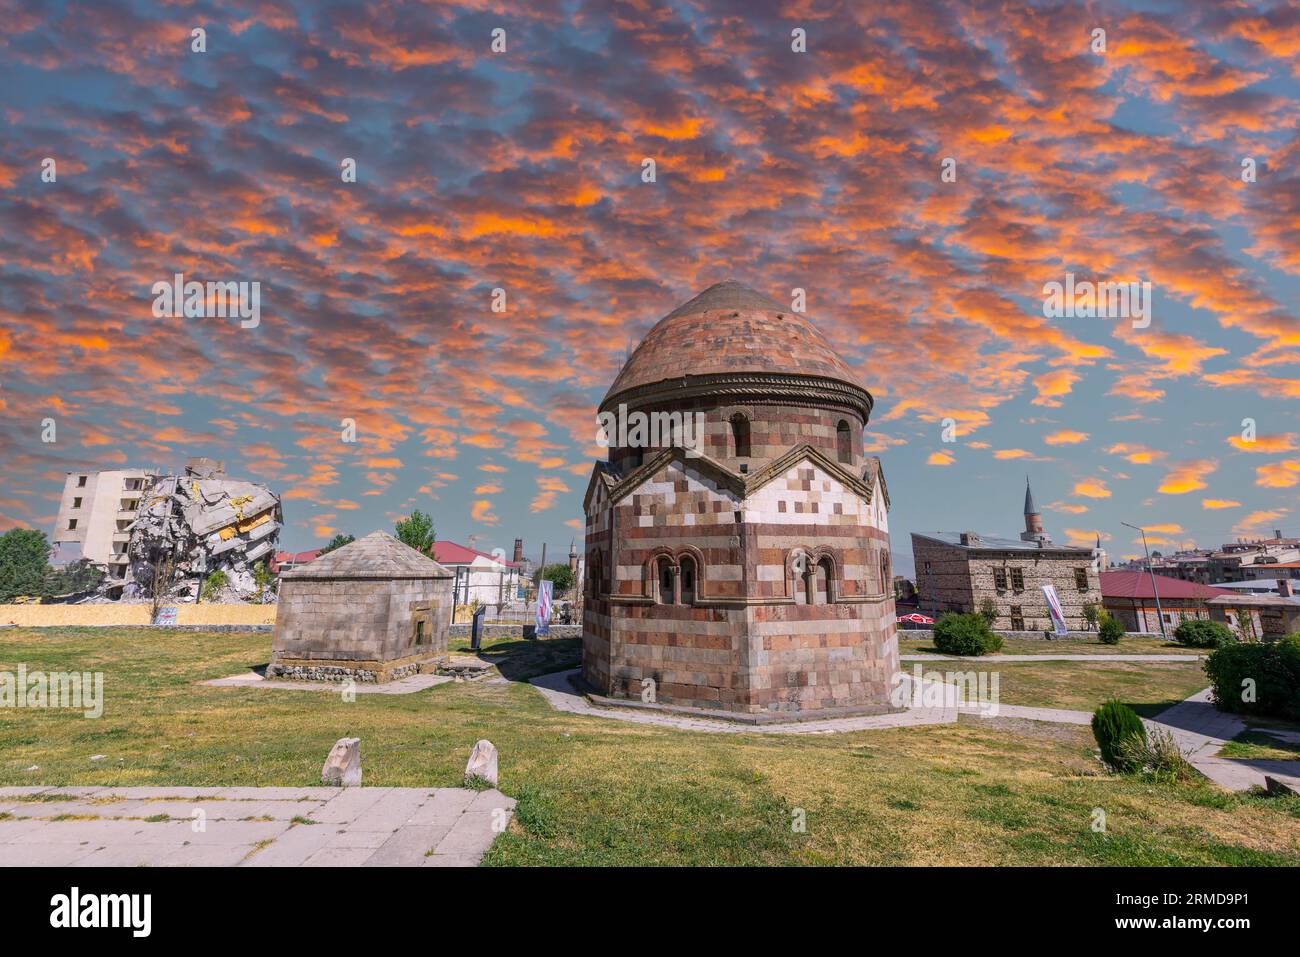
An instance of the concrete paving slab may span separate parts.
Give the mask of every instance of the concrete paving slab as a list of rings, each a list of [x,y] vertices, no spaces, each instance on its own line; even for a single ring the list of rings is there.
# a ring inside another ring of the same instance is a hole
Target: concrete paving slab
[[[470,803],[478,796],[476,792],[461,788],[443,788],[435,790],[427,801],[418,809],[411,816],[405,823],[415,825],[450,824],[469,807]]]
[[[307,859],[324,847],[335,834],[334,829],[319,825],[295,825],[281,835],[270,845],[262,847],[241,862],[241,866],[264,867],[302,866]]]
[[[417,866],[422,864],[427,854],[435,849],[452,828],[446,825],[432,826],[411,825],[403,827],[391,835],[389,839],[365,862],[365,866]]]
[[[515,801],[498,791],[383,787],[338,789],[238,789],[239,800],[220,800],[213,796],[216,789],[197,789],[187,794],[164,788],[114,788],[122,799],[97,803],[70,792],[68,801],[26,802],[43,814],[71,810],[93,810],[102,816],[64,820],[18,817],[0,821],[0,866],[58,865],[117,866],[345,866],[423,865],[426,853],[449,841],[442,857],[446,864],[475,865],[495,836],[491,823]],[[292,824],[294,815],[316,819],[318,815],[333,819],[316,824]],[[203,830],[194,830],[193,809],[204,809]],[[314,797],[311,801],[292,800],[303,790]],[[147,820],[154,814],[169,814],[168,820]],[[274,820],[243,820],[266,815]],[[161,800],[168,791],[178,800]]]
[[[367,848],[376,849],[380,847],[390,839],[394,833],[394,829],[376,830],[359,830],[353,829],[338,831],[331,826],[316,825],[320,827],[328,827],[332,834],[324,846],[333,847]]]
[[[376,852],[374,848],[360,848],[326,847],[309,856],[303,866],[314,867],[359,867]]]

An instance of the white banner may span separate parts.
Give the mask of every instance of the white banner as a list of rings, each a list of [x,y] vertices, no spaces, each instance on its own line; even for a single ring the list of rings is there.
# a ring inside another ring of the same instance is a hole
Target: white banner
[[[1053,585],[1044,583],[1041,587],[1046,598],[1049,610],[1057,636],[1065,636],[1068,632],[1060,602]]]

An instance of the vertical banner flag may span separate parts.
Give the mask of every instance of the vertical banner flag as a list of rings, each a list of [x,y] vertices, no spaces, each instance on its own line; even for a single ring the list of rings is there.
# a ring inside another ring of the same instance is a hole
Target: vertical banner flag
[[[536,628],[535,632],[537,636],[545,636],[549,634],[549,619],[551,611],[553,584],[550,580],[542,580],[539,584],[536,618]]]
[[[1046,598],[1049,610],[1057,636],[1065,636],[1068,632],[1060,602],[1053,585],[1044,583],[1041,587]]]

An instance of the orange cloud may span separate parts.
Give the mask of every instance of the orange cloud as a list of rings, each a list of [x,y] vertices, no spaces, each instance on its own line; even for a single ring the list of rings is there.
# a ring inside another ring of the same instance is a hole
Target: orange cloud
[[[1269,488],[1286,488],[1294,486],[1300,483],[1300,459],[1290,459],[1264,465],[1256,468],[1256,485]]]
[[[1202,508],[1209,510],[1216,510],[1236,507],[1240,507],[1242,503],[1234,500],[1207,498],[1202,500]]]
[[[1228,444],[1241,451],[1252,453],[1274,453],[1290,451],[1296,448],[1294,432],[1272,435],[1257,435],[1253,441],[1247,441],[1240,435],[1232,435],[1227,440]]]
[[[1204,479],[1217,469],[1218,461],[1208,459],[1176,463],[1158,487],[1157,492],[1170,495],[1184,494],[1207,487]]]
[[[1076,483],[1073,490],[1074,494],[1090,498],[1109,498],[1112,494],[1102,479],[1088,478]]]
[[[1077,444],[1086,441],[1089,437],[1088,433],[1067,429],[1061,429],[1044,437],[1043,441],[1050,446]]]

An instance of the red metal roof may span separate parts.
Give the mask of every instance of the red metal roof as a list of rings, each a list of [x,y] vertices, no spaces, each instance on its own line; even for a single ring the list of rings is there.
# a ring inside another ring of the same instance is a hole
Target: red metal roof
[[[1145,571],[1107,571],[1100,574],[1102,598],[1132,598],[1153,599],[1152,576]],[[1161,599],[1206,599],[1235,593],[1228,590],[1156,574],[1155,578]]]
[[[434,560],[444,565],[464,565],[471,564],[475,559],[481,557],[494,561],[499,561],[507,567],[516,567],[516,563],[502,559],[498,559],[491,554],[482,552],[453,542],[439,540],[434,543],[432,553]]]
[[[278,573],[280,566],[287,564],[291,566],[301,565],[309,563],[319,556],[321,549],[317,548],[298,553],[286,552],[276,552],[270,564],[270,570],[274,573]]]

